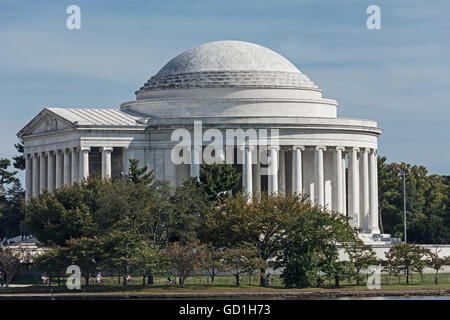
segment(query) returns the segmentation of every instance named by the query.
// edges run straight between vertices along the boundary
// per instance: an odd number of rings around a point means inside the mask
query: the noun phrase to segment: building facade
[[[382,131],[375,121],[337,117],[338,102],[322,97],[322,90],[283,56],[262,46],[242,41],[219,41],[204,44],[184,52],[170,61],[136,92],[136,100],[121,104],[120,109],[91,109],[45,108],[17,134],[24,143],[26,162],[26,198],[36,197],[46,189],[51,191],[62,186],[80,182],[97,171],[104,178],[121,179],[128,171],[128,159],[135,158],[153,170],[156,179],[167,180],[175,187],[191,176],[199,176],[201,159],[209,152],[209,147],[214,140],[217,146],[211,154],[214,158],[231,163],[242,173],[242,187],[247,194],[258,195],[260,191],[275,193],[297,192],[308,195],[312,201],[331,210],[339,212],[352,218],[351,223],[363,230],[363,237],[371,241],[388,241],[388,235],[380,235],[378,211],[377,176],[377,140]],[[186,159],[181,162],[174,161],[174,157]]]

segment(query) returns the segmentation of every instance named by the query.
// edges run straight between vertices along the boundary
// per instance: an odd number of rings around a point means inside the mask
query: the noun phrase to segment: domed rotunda
[[[242,175],[242,186],[245,193],[257,197],[261,191],[272,193],[303,193],[316,203],[327,209],[339,212],[352,218],[351,222],[363,230],[363,234],[375,241],[383,240],[378,224],[377,161],[377,140],[382,131],[375,121],[358,119],[337,118],[337,101],[322,97],[322,90],[306,75],[280,54],[256,44],[239,41],[218,41],[204,44],[188,50],[173,58],[135,92],[136,100],[122,103],[119,109],[79,109],[55,107],[46,107],[17,134],[23,140],[26,158],[26,198],[36,197],[46,189],[50,190],[81,181],[97,171],[105,178],[121,179],[128,171],[129,159],[134,158],[154,172],[156,179],[170,181],[172,186],[179,186],[188,177],[199,177],[201,163],[222,162],[231,163]]]

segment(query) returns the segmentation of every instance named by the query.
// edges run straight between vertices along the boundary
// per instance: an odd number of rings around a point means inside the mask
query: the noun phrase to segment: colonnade
[[[242,179],[244,192],[250,196],[259,194],[262,189],[262,176],[267,174],[267,192],[272,193],[281,193],[292,192],[298,194],[307,194],[311,200],[322,207],[347,215],[352,218],[351,223],[366,232],[379,233],[378,220],[378,209],[377,150],[372,148],[364,148],[333,146],[272,146],[266,147],[246,145],[241,147]],[[63,186],[83,181],[90,175],[90,160],[91,147],[74,147],[42,152],[26,154],[26,196],[28,200],[32,196],[37,197],[45,190],[52,191]],[[101,155],[101,172],[102,178],[112,178],[112,147],[100,147]],[[190,171],[190,176],[199,177],[202,147],[193,147],[190,153],[191,160]],[[127,149],[122,147],[122,170],[127,171]],[[267,161],[267,166],[263,165],[261,159],[263,155]],[[348,158],[348,169],[346,170],[346,158]],[[225,159],[222,151],[221,157]]]
[[[242,184],[244,192],[250,196],[261,191],[261,164],[259,159],[261,152],[267,152],[268,162],[267,173],[268,177],[267,192],[272,193],[285,193],[287,189],[287,175],[290,174],[289,191],[299,194],[308,194],[313,201],[320,206],[349,216],[353,226],[361,228],[364,232],[379,233],[378,214],[377,150],[372,148],[361,148],[334,146],[271,146],[262,148],[255,146],[247,145],[241,147],[242,155]],[[191,162],[191,176],[199,176],[199,161],[201,148],[195,148],[191,153],[191,160],[198,160]],[[324,161],[324,151],[332,154],[332,166],[325,168]],[[312,164],[307,164],[304,158],[305,152],[313,152],[313,159]],[[348,156],[348,170],[346,175],[346,160]],[[290,161],[285,161],[288,153],[291,157]],[[309,174],[310,178],[305,180],[305,174]],[[289,169],[285,164],[290,164]],[[257,151],[253,152],[256,147]]]
[[[45,190],[52,191],[63,186],[71,185],[76,182],[80,182],[89,177],[90,172],[89,164],[89,160],[91,149],[90,147],[74,147],[42,152],[26,154],[26,175],[25,184],[26,198],[30,199],[31,196],[36,197]],[[101,172],[102,178],[112,178],[112,167],[111,158],[113,147],[100,147],[102,158],[102,165]],[[126,168],[126,149],[124,148],[122,163],[123,167]]]

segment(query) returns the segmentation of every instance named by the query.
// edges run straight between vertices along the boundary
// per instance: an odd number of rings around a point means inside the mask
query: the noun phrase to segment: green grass
[[[205,276],[194,276],[187,278],[184,289],[178,284],[167,284],[167,275],[154,277],[154,285],[148,286],[142,286],[142,277],[135,276],[130,286],[124,286],[118,283],[118,277],[104,277],[103,284],[99,286],[95,284],[95,279],[91,278],[91,285],[85,286],[84,278],[82,278],[82,292],[92,292],[139,293],[190,292],[249,292],[282,291],[288,290],[295,291],[310,291],[337,290],[334,286],[334,282],[326,282],[321,288],[290,289],[286,289],[283,284],[282,279],[278,276],[273,276],[273,281],[269,287],[259,287],[259,275],[254,275],[250,277],[248,275],[241,278],[241,287],[235,288],[235,278],[232,276],[216,276],[214,285],[211,284],[211,280]],[[434,274],[424,274],[422,280],[419,274],[414,274],[409,285],[406,285],[405,276],[396,277],[392,276],[382,275],[381,284],[381,290],[408,290],[431,289],[450,289],[450,273],[439,275],[439,285],[434,285]],[[66,279],[61,279],[61,286],[58,286],[55,280],[50,287],[40,285],[40,279],[36,277],[32,278],[24,279],[13,282],[12,284],[27,284],[32,285],[27,287],[20,287],[0,288],[0,293],[21,293],[76,292],[67,289],[65,285]],[[339,290],[350,290],[354,291],[367,290],[366,284],[356,285],[354,281],[349,281],[343,280]]]

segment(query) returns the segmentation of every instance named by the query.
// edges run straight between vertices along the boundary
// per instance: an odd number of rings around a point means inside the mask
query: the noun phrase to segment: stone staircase
[[[402,241],[398,238],[392,238],[390,234],[382,234],[366,232],[363,232],[359,234],[359,238],[366,244],[373,245],[379,244],[380,245],[390,245],[395,244]]]
[[[44,249],[39,247],[38,246],[37,244],[38,240],[34,237],[22,240],[22,236],[18,236],[8,239],[9,244],[8,247],[14,250],[23,250],[26,252],[30,254],[31,260],[37,255],[43,253]],[[7,247],[1,244],[0,244],[0,248],[4,248]]]

